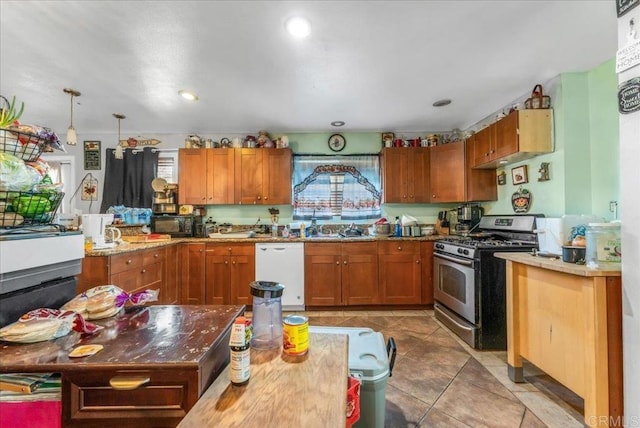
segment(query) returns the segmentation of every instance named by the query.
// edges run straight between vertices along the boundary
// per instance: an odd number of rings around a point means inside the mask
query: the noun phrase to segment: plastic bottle
[[[394,233],[396,237],[401,237],[402,235],[402,230],[400,220],[398,216],[396,216],[395,219],[395,228]]]
[[[304,238],[305,236],[305,232],[306,232],[305,228],[305,224],[304,223],[300,223],[300,238]]]
[[[278,224],[274,223],[273,225],[272,223],[272,229],[271,231],[272,237],[277,238],[278,236]]]
[[[285,238],[289,238],[289,229],[288,225],[286,225],[283,230],[282,233],[282,237]]]
[[[251,328],[244,315],[236,318],[232,327],[229,344],[230,350],[230,370],[229,374],[231,383],[237,385],[241,385],[245,384],[249,381],[251,373],[250,360],[250,350]]]

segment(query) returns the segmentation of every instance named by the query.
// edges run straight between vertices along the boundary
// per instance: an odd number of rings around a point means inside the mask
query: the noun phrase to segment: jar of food
[[[586,263],[588,267],[597,268],[601,263],[612,262],[617,263],[621,262],[621,237],[620,233],[621,225],[618,221],[613,223],[589,223],[586,229]]]

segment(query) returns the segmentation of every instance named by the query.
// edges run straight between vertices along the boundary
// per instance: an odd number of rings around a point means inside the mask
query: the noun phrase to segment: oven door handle
[[[473,260],[469,260],[452,257],[437,253],[438,254],[434,254],[434,257],[436,257],[456,263],[468,266],[473,266]]]

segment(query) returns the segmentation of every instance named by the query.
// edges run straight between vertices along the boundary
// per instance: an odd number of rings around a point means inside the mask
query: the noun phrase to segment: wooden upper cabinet
[[[239,204],[291,204],[291,178],[292,166],[291,162],[292,156],[291,150],[285,149],[248,148],[246,149],[237,149],[235,156],[235,202]]]
[[[234,204],[234,151],[227,149],[205,149],[207,153],[206,160],[206,204]]]
[[[553,152],[553,111],[549,109],[529,109],[527,110],[515,110],[507,116],[476,133],[473,140],[474,150],[472,167],[491,169],[528,159],[539,154]]]
[[[207,188],[206,172],[207,158],[207,149],[179,149],[179,190],[178,194],[179,204],[189,204],[202,205],[206,204]]]
[[[465,145],[463,140],[458,142],[445,144],[431,147],[430,162],[431,203],[461,202],[465,201]]]
[[[497,178],[495,169],[476,169],[472,168],[474,153],[474,148],[473,141],[475,136],[471,136],[465,143],[466,159],[465,175],[466,181],[465,202],[490,201],[497,200]]]
[[[292,153],[290,149],[270,149],[258,148],[230,149],[179,149],[179,203],[199,205],[234,204],[291,204]]]
[[[263,156],[263,196],[262,200],[264,204],[291,204],[292,198],[292,151],[288,149],[260,149]]]
[[[424,147],[408,147],[404,148],[384,148],[382,154],[383,168],[382,166],[384,201],[388,203],[426,203],[430,201],[430,152],[429,148]]]

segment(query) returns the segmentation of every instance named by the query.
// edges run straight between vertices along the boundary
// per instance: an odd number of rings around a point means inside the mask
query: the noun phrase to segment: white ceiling
[[[66,86],[82,92],[74,108],[74,124],[81,140],[83,133],[115,133],[118,123],[111,113],[122,113],[128,117],[122,121],[122,132],[201,134],[223,132],[254,133],[263,128],[274,132],[331,132],[330,121],[345,120],[342,132],[377,131],[421,131],[466,128],[561,73],[586,71],[614,57],[617,45],[617,23],[614,0],[525,1],[215,1],[4,1],[0,2],[1,26],[0,93],[8,98],[15,95],[27,105],[21,122],[44,125],[63,133],[69,125],[70,97],[62,91]],[[285,18],[298,14],[310,19],[313,33],[304,40],[294,40],[283,31]],[[194,90],[201,99],[192,104],[178,96],[179,89]],[[431,103],[442,98],[452,98],[453,104],[437,110]]]

